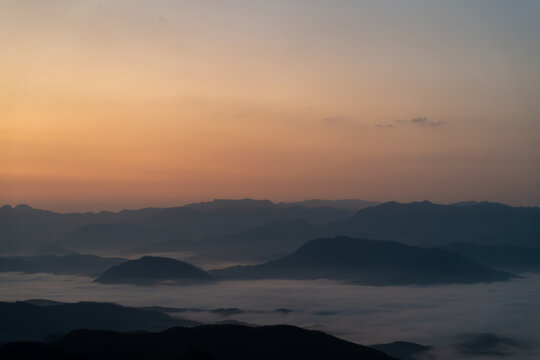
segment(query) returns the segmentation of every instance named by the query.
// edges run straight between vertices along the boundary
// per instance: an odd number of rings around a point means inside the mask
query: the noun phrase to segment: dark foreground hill
[[[99,275],[111,267],[126,261],[126,259],[117,257],[102,257],[91,255],[84,255],[77,254],[73,255],[50,255],[18,257],[6,257],[0,258],[0,272],[46,273],[61,274],[69,274],[95,276]]]
[[[192,326],[197,324],[196,322],[174,318],[168,315],[154,311],[131,308],[109,303],[98,303],[90,302],[68,303],[42,302],[42,307],[34,301],[33,303],[21,302],[9,303],[0,301],[0,343],[15,341],[40,341],[52,336],[63,335],[74,329],[91,329],[125,331],[143,330],[148,331],[161,331],[174,326]]]
[[[233,360],[269,359],[293,360],[303,359],[316,360],[320,359],[347,360],[390,360],[394,358],[374,349],[342,340],[318,331],[309,331],[297,327],[281,325],[275,326],[251,327],[235,325],[205,325],[191,328],[174,328],[158,333],[122,333],[103,331],[79,330],[70,333],[52,344],[26,343],[11,343],[0,347],[0,356],[3,360],[44,358],[55,359],[117,360],[122,359],[138,360],[147,359],[163,360],[174,359],[192,360],[197,359]]]
[[[278,260],[251,266],[236,266],[220,270],[211,271],[212,275],[224,279],[262,279],[266,278],[283,279],[333,279],[368,285],[389,285],[467,283],[489,282],[509,279],[513,276],[507,273],[493,270],[457,254],[437,248],[422,248],[389,241],[379,241],[341,237],[325,238],[309,241],[292,254]]]
[[[210,276],[205,271],[187,263],[170,258],[145,256],[139,259],[127,261],[113,267],[106,271],[94,281],[109,284],[120,284],[118,283],[141,285],[148,285],[166,281],[170,281],[176,283],[195,283],[208,282],[212,280]]]

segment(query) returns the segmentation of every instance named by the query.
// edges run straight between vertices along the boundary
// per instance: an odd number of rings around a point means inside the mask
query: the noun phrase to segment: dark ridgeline
[[[97,276],[101,274],[112,266],[117,265],[127,260],[126,259],[115,257],[101,257],[93,255],[85,255],[75,254],[73,255],[62,255],[20,256],[4,257],[0,258],[0,272],[46,273]]]
[[[437,248],[421,248],[390,241],[377,241],[344,237],[326,238],[309,241],[292,254],[278,260],[251,266],[234,266],[226,269],[210,271],[210,274],[219,279],[335,279],[363,285],[385,285],[471,283],[499,281],[511,279],[512,275],[507,273],[493,270],[472,261],[460,255]]]
[[[254,359],[269,360],[327,359],[340,360],[392,360],[393,358],[377,350],[345,341],[319,331],[312,331],[285,325],[254,327],[235,325],[205,325],[189,328],[174,328],[158,333],[123,333],[103,331],[77,330],[50,344],[28,343],[16,343],[6,344],[0,347],[0,356],[3,360],[44,358],[55,359],[115,360],[122,359],[139,360],[137,359],[174,360],[182,359],[191,360],[213,359],[218,360],[250,360]]]
[[[433,358],[430,357],[423,357],[424,353],[428,352],[433,349],[433,347],[409,342],[401,341],[395,341],[395,342],[384,344],[371,345],[371,347],[385,353],[386,354],[401,360],[416,360],[423,359],[428,360]]]
[[[169,281],[180,284],[203,283],[212,281],[211,276],[203,270],[184,262],[170,258],[145,256],[139,259],[127,261],[113,267],[107,270],[99,277],[94,281],[105,284],[126,284],[149,285],[165,281]]]
[[[531,248],[511,245],[489,246],[470,243],[455,243],[442,247],[445,249],[467,257],[484,265],[498,269],[514,272],[540,272],[540,248]]]
[[[72,303],[59,303],[46,300],[32,300],[28,302],[16,302],[12,303],[0,302],[0,343],[15,341],[41,341],[47,338],[62,336],[75,329],[90,329],[124,331],[161,331],[174,326],[193,326],[198,324],[197,322],[175,318],[160,312],[127,307],[109,303],[86,302]]]

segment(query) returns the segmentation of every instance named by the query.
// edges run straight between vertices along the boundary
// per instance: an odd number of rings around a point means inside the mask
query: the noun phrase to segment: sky
[[[540,2],[532,0],[439,1],[435,0],[383,1],[251,1],[33,0],[0,0],[0,204],[26,204],[60,211],[113,210],[151,206],[171,206],[216,198],[266,198],[277,202],[311,198],[415,201],[424,199],[444,203],[469,200],[489,200],[523,206],[540,206]]]

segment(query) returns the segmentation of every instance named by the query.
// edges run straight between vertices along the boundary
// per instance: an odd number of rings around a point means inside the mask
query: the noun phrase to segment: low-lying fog
[[[217,312],[189,311],[172,315],[204,322],[236,320],[254,324],[270,324],[287,323],[313,329],[319,329],[351,341],[363,344],[372,344],[402,340],[441,346],[455,342],[456,336],[468,333],[491,333],[515,339],[524,345],[527,355],[510,356],[506,358],[538,358],[532,352],[535,344],[540,343],[540,274],[528,274],[524,277],[507,282],[487,284],[434,286],[426,287],[399,286],[381,287],[346,285],[330,281],[234,281],[205,285],[182,286],[164,285],[145,287],[126,285],[100,285],[85,277],[41,274],[0,273],[0,299],[10,301],[38,298],[69,302],[82,301],[107,301],[129,306],[161,306],[209,310],[219,308],[236,308],[246,311],[228,316]],[[491,356],[483,355],[474,359],[501,358],[502,354]],[[275,311],[282,307],[293,311]],[[448,358],[441,355],[436,359]]]

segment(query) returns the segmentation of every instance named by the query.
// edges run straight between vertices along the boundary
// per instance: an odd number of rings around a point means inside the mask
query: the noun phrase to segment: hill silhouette
[[[30,302],[16,302],[12,303],[0,302],[0,343],[15,341],[41,341],[48,337],[61,336],[72,330],[83,328],[87,329],[129,331],[143,330],[148,331],[160,331],[175,326],[193,326],[199,324],[193,321],[178,319],[159,312],[126,307],[110,303],[83,302],[75,303],[61,303],[38,301],[34,300]]]
[[[253,327],[237,325],[204,325],[191,328],[174,328],[158,333],[122,333],[106,331],[78,330],[72,332],[50,345],[31,343],[17,343],[7,344],[0,347],[0,357],[7,360],[16,359],[42,358],[41,353],[61,359],[111,360],[126,359],[136,360],[149,359],[163,360],[174,359],[198,360],[202,359],[223,360],[245,360],[252,359],[271,360],[324,359],[347,360],[359,359],[370,360],[392,360],[393,358],[372,348],[348,342],[318,331],[305,330],[297,327],[284,325]]]
[[[94,281],[101,283],[110,284],[118,284],[122,283],[126,284],[147,285],[165,281],[171,281],[177,283],[193,283],[208,282],[212,280],[209,274],[203,270],[184,262],[170,258],[146,256],[136,260],[130,260],[112,267],[106,271]]]
[[[325,238],[309,241],[292,254],[277,260],[258,265],[246,266],[235,266],[220,270],[212,270],[210,274],[223,279],[261,279],[265,278],[286,279],[329,279],[342,280],[359,284],[370,285],[438,284],[455,283],[471,283],[507,280],[513,276],[507,273],[493,270],[457,254],[437,248],[421,248],[390,241],[379,241],[341,237]]]

